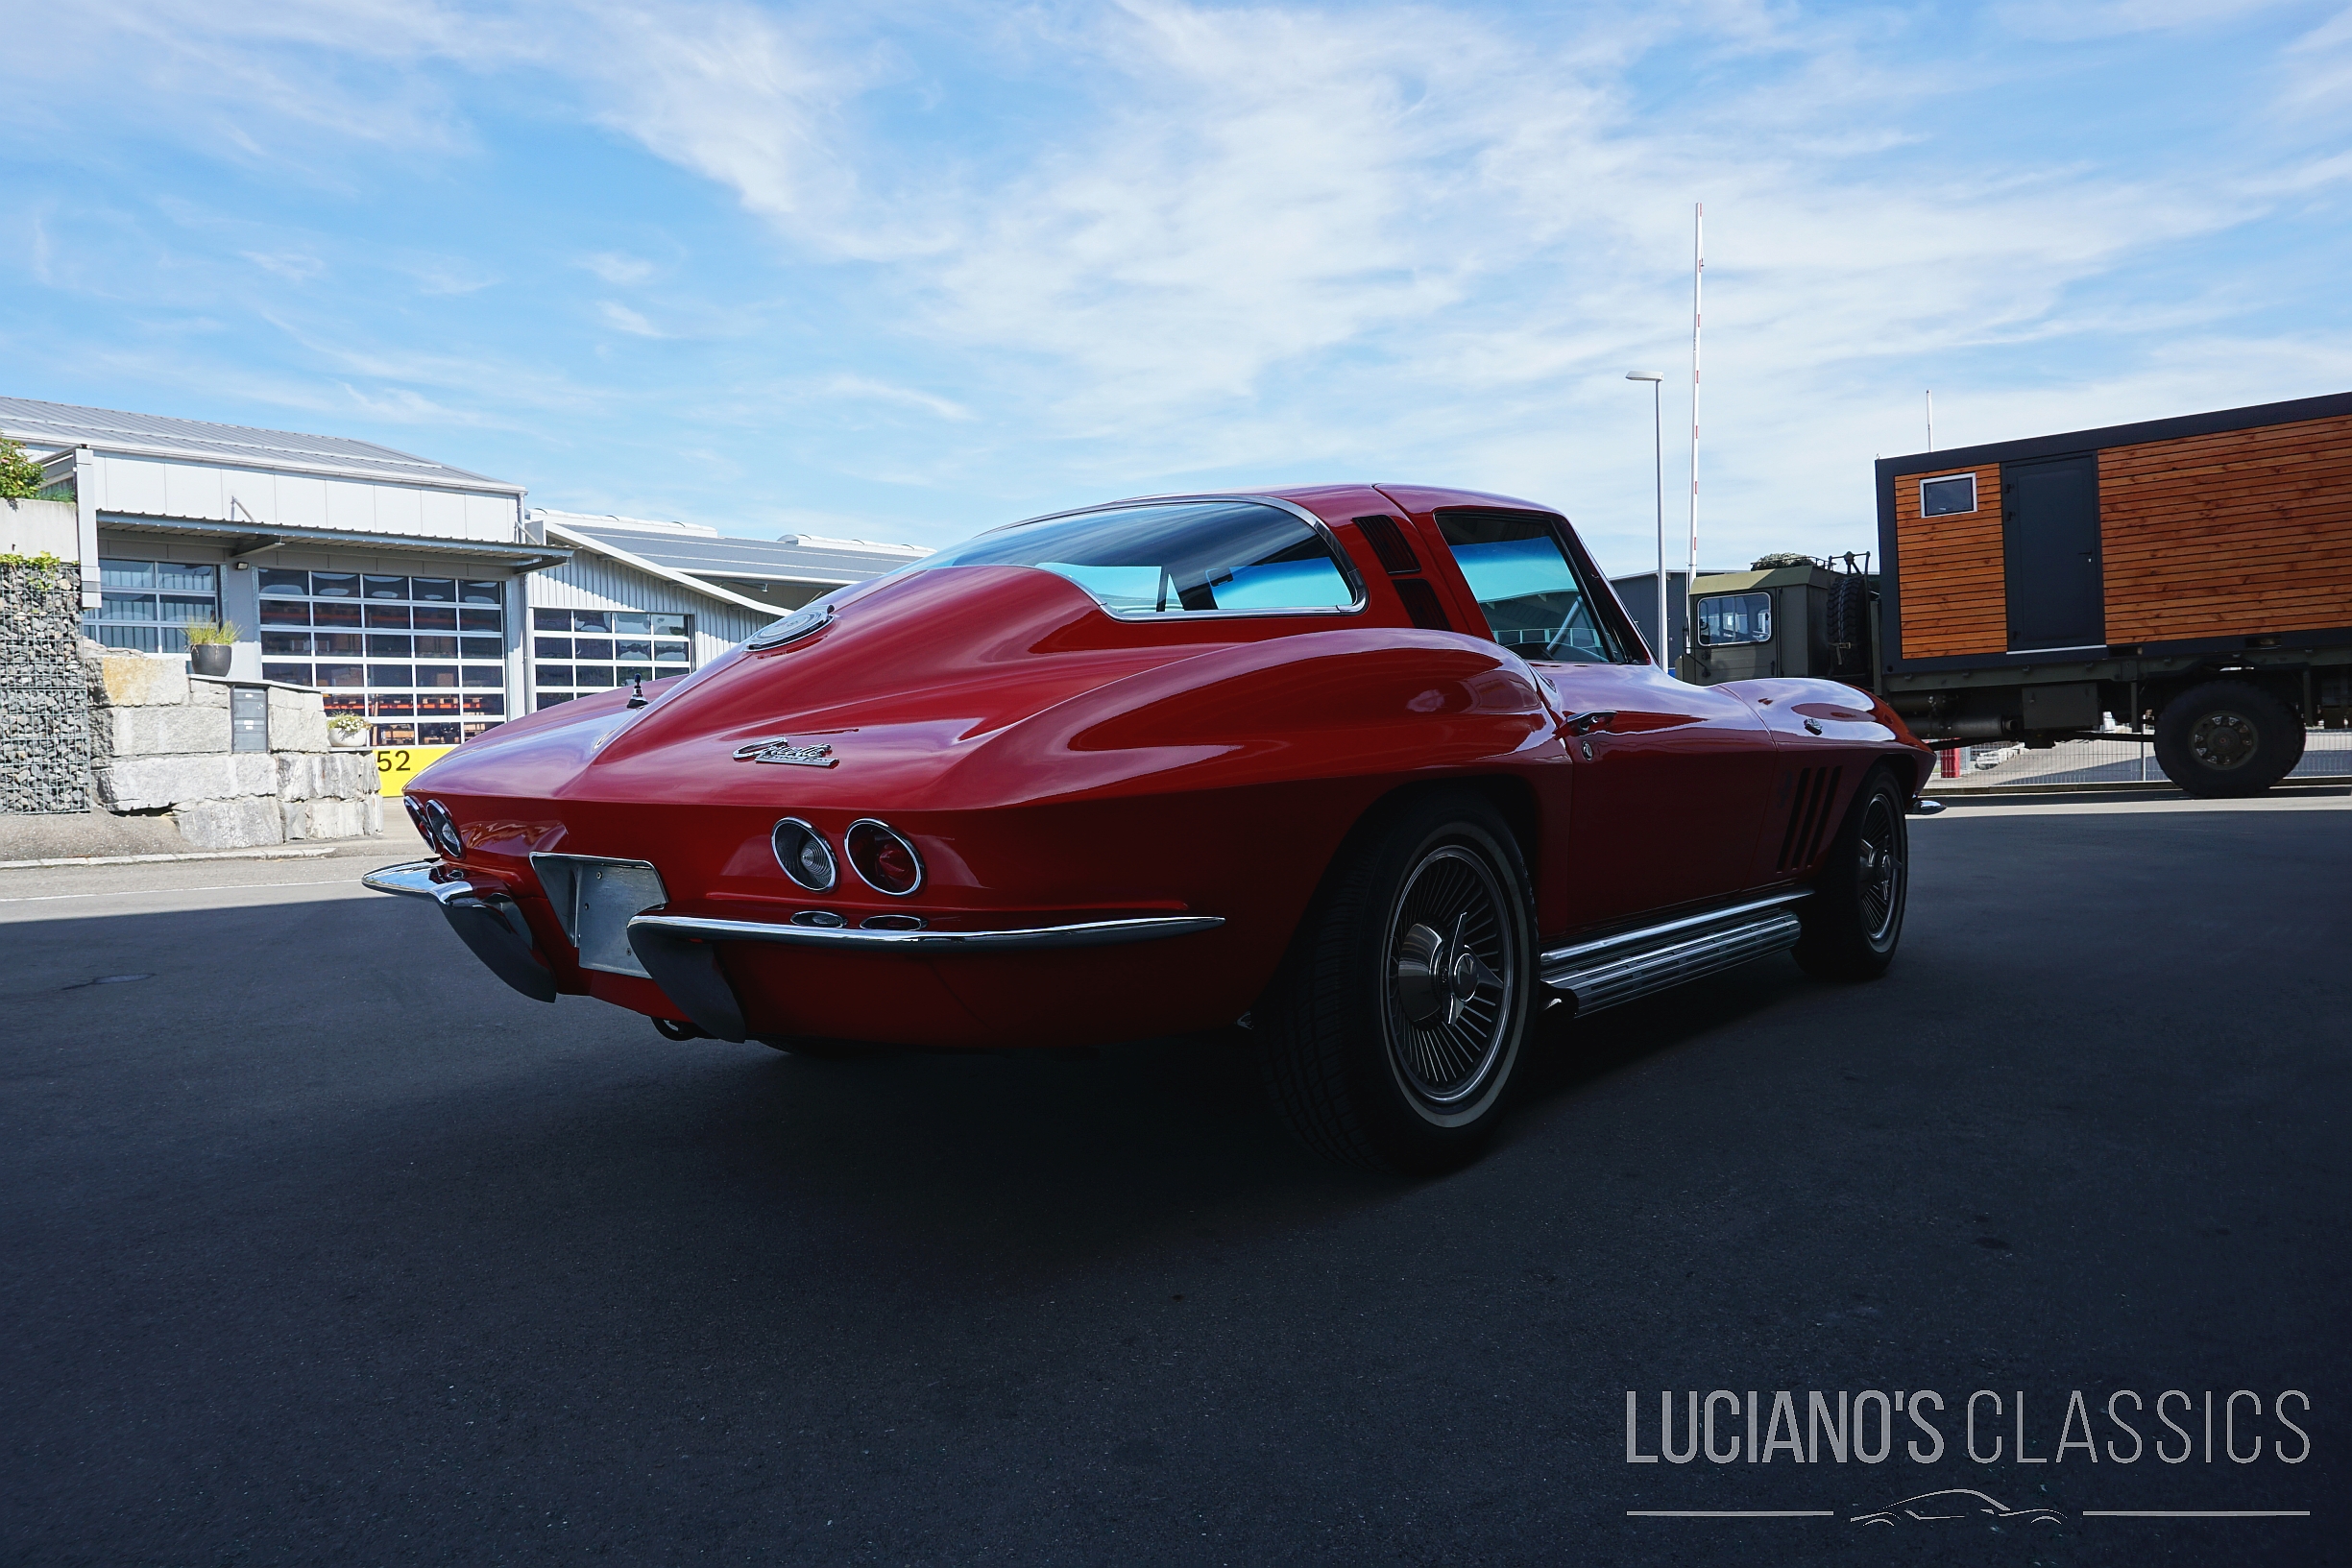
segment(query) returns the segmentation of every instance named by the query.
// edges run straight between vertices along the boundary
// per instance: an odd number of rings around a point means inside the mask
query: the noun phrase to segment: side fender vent
[[[1776,869],[1784,872],[1795,871],[1814,860],[1826,834],[1843,767],[1822,769],[1808,768],[1798,771]]]
[[[1394,575],[1414,573],[1420,570],[1417,556],[1394,519],[1384,514],[1352,519],[1370,544],[1385,569]]]

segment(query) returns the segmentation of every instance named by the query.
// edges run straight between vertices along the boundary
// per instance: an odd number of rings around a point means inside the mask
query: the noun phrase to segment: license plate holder
[[[630,918],[667,904],[667,893],[657,869],[650,862],[578,856],[533,854],[532,864],[566,932],[575,947],[581,968],[650,979],[628,941],[626,929]]]

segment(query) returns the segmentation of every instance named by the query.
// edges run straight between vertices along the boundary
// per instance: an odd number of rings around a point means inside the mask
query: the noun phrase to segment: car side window
[[[1539,515],[1496,510],[1448,508],[1436,512],[1436,520],[1497,641],[1529,660],[1561,663],[1616,663],[1625,657],[1593,606],[1590,594],[1549,520]]]

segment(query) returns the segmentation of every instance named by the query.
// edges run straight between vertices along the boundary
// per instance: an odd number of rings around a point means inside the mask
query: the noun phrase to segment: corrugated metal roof
[[[818,546],[740,538],[657,534],[646,531],[606,527],[564,518],[559,524],[567,531],[674,570],[722,580],[810,582],[841,585],[862,582],[906,565],[912,557],[901,550],[865,550],[845,544]]]
[[[141,455],[168,456],[367,479],[522,494],[525,488],[364,441],[0,397],[0,432],[31,447],[50,448],[82,446]]]

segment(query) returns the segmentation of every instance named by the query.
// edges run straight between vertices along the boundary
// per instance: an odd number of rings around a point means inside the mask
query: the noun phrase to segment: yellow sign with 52
[[[450,746],[422,746],[418,747],[379,747],[375,752],[380,782],[380,794],[385,797],[398,797],[402,795],[408,783],[420,772],[432,762],[455,748]]]

